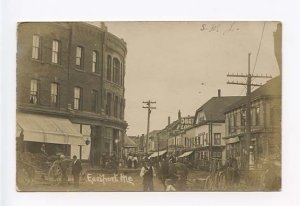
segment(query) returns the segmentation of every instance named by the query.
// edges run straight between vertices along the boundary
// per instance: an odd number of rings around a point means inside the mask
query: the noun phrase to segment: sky
[[[251,22],[106,22],[108,31],[126,41],[128,51],[126,59],[125,90],[126,105],[125,112],[125,119],[128,123],[127,135],[140,135],[146,133],[147,125],[147,109],[143,109],[143,101],[151,100],[156,102],[156,109],[151,112],[150,131],[164,128],[168,122],[168,116],[172,117],[171,122],[177,119],[179,109],[183,116],[194,116],[196,110],[209,99],[217,95],[217,90],[221,89],[221,96],[236,96],[245,95],[246,91],[244,86],[226,84],[228,80],[244,82],[243,78],[228,78],[226,73],[247,73],[248,65],[248,53],[251,53],[251,71],[255,74],[268,74],[274,77],[279,75],[279,68],[274,54],[273,33],[276,29],[276,22]],[[260,79],[254,83],[265,83],[266,79]],[[256,65],[254,70],[255,60]]]

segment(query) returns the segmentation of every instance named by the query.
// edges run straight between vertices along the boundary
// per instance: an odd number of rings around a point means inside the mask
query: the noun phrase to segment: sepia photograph
[[[16,191],[21,192],[272,192],[278,192],[282,190],[282,50],[282,23],[278,21],[95,21],[69,22],[57,21],[49,22],[19,21],[16,26],[17,45],[16,64],[16,138]]]

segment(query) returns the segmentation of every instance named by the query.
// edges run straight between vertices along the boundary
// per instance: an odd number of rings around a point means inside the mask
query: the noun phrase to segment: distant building
[[[90,160],[93,165],[100,165],[100,156],[104,153],[110,154],[115,153],[120,154],[120,150],[128,123],[124,120],[125,100],[124,95],[125,59],[127,51],[126,44],[123,40],[108,32],[106,27],[103,23],[101,28],[85,23],[57,23],[44,23],[19,23],[18,28],[17,73],[17,135],[23,144],[22,149],[31,152],[39,152],[41,145],[45,144],[47,152],[51,154],[63,153],[67,156],[76,155],[81,158]]]
[[[179,109],[178,115],[178,119],[174,122],[172,123],[171,128],[169,126],[168,136],[169,134],[168,141],[168,151],[169,153],[173,153],[177,155],[181,153],[183,151],[185,143],[184,140],[185,140],[183,134],[184,136],[185,129],[187,129],[192,126],[193,126],[194,117],[192,116],[183,117],[181,116],[181,112]]]
[[[137,147],[136,151],[139,153],[142,153],[143,151],[143,139],[144,139],[143,135],[139,136],[139,135],[137,136],[128,136],[133,142],[134,140],[134,144],[135,143]]]
[[[253,156],[253,166],[258,167],[266,160],[281,160],[281,76],[278,76],[268,81],[268,82],[251,93],[251,132],[250,151]],[[226,155],[230,157],[235,157],[242,168],[246,166],[246,153],[248,149],[245,148],[246,105],[247,100],[244,96],[244,98],[225,109],[226,123],[226,130],[224,139],[226,144]]]
[[[148,146],[148,152],[153,152],[158,150],[159,144],[159,140],[158,142],[159,138],[158,135],[160,131],[161,130],[154,130],[150,132],[149,131],[149,136],[148,143],[147,148]],[[145,143],[146,145],[146,142]]]
[[[190,152],[186,154],[193,155],[194,166],[201,168],[209,168],[211,159],[217,159],[221,160],[223,165],[225,162],[225,141],[222,139],[225,135],[225,120],[224,109],[235,102],[240,100],[243,98],[239,96],[221,96],[221,92],[219,89],[217,97],[213,97],[196,110],[194,121],[194,125],[186,130],[183,134],[184,140],[184,145],[185,151],[193,151],[193,153]]]
[[[123,153],[126,158],[129,154],[129,153],[133,153],[133,154],[137,153],[138,149],[137,151],[138,147],[136,143],[132,138],[132,137],[126,135],[124,136],[124,140],[123,149],[124,149]]]

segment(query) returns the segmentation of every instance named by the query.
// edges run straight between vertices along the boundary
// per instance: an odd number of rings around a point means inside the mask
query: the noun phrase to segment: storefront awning
[[[124,137],[124,148],[137,148],[137,146],[135,142],[129,137],[125,134]]]
[[[155,152],[148,157],[151,158],[163,155],[164,154],[168,151],[167,150],[163,150],[161,151]]]
[[[236,136],[225,140],[226,145],[227,144],[230,144],[235,143],[240,141],[238,136]]]
[[[193,153],[193,151],[190,151],[186,152],[179,156],[179,158],[185,157],[188,156]]]
[[[41,142],[59,144],[81,145],[85,145],[85,142],[83,138],[83,135],[78,132],[72,123],[68,119],[48,116],[44,115],[17,113],[17,128],[21,128],[25,141]],[[17,135],[20,134],[19,129],[17,129]]]

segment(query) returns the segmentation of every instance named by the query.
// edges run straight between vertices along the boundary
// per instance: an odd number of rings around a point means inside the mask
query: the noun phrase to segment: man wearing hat
[[[151,163],[148,159],[145,159],[145,163],[141,170],[140,175],[142,178],[143,176],[143,191],[152,191],[154,190],[153,185],[153,177],[155,177],[156,176],[154,168]]]
[[[79,175],[82,169],[81,163],[80,160],[78,160],[76,155],[73,156],[72,168],[72,172],[74,179],[74,184],[75,186],[79,186]]]
[[[68,183],[68,179],[67,170],[69,166],[69,162],[65,159],[65,156],[61,154],[60,157],[60,166],[62,174],[61,183],[61,185],[66,185]]]

